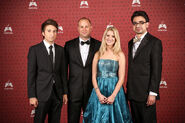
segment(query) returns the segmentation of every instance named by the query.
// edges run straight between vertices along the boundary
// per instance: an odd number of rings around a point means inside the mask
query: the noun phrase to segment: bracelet
[[[100,88],[98,88],[98,87],[93,89],[95,89],[95,91]]]

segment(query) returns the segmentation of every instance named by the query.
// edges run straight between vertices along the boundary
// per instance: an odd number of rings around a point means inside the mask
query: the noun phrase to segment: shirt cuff
[[[150,90],[149,95],[156,96],[157,96],[157,93],[151,91]]]

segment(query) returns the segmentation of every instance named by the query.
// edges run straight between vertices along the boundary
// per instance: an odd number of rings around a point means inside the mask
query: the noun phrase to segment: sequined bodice
[[[97,77],[101,77],[105,78],[112,77],[117,77],[118,67],[118,61],[107,59],[99,59],[98,64],[98,68]]]

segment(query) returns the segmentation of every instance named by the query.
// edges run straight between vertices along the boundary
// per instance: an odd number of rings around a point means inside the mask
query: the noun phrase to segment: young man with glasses
[[[134,38],[129,41],[128,46],[128,67],[127,88],[127,92],[128,98],[130,102],[131,110],[134,123],[155,123],[157,122],[156,113],[156,102],[159,98],[159,86],[161,78],[162,64],[162,45],[161,40],[153,36],[149,33],[148,34],[147,30],[149,26],[149,18],[145,11],[135,11],[132,16],[131,19],[133,26],[133,30],[136,34]]]

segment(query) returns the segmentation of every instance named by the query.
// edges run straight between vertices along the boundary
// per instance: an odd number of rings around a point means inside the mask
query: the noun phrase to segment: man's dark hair
[[[91,20],[90,19],[86,17],[83,17],[79,19],[78,22],[78,23],[82,20],[88,20],[91,25]]]
[[[57,33],[58,31],[58,25],[56,21],[52,19],[47,19],[43,24],[42,22],[41,28],[41,32],[44,32],[45,31],[45,27],[48,25],[52,25],[57,28]]]
[[[141,16],[145,18],[146,22],[149,22],[149,18],[146,12],[144,11],[135,11],[132,16],[131,19],[132,24],[133,22],[134,17],[139,16]]]

